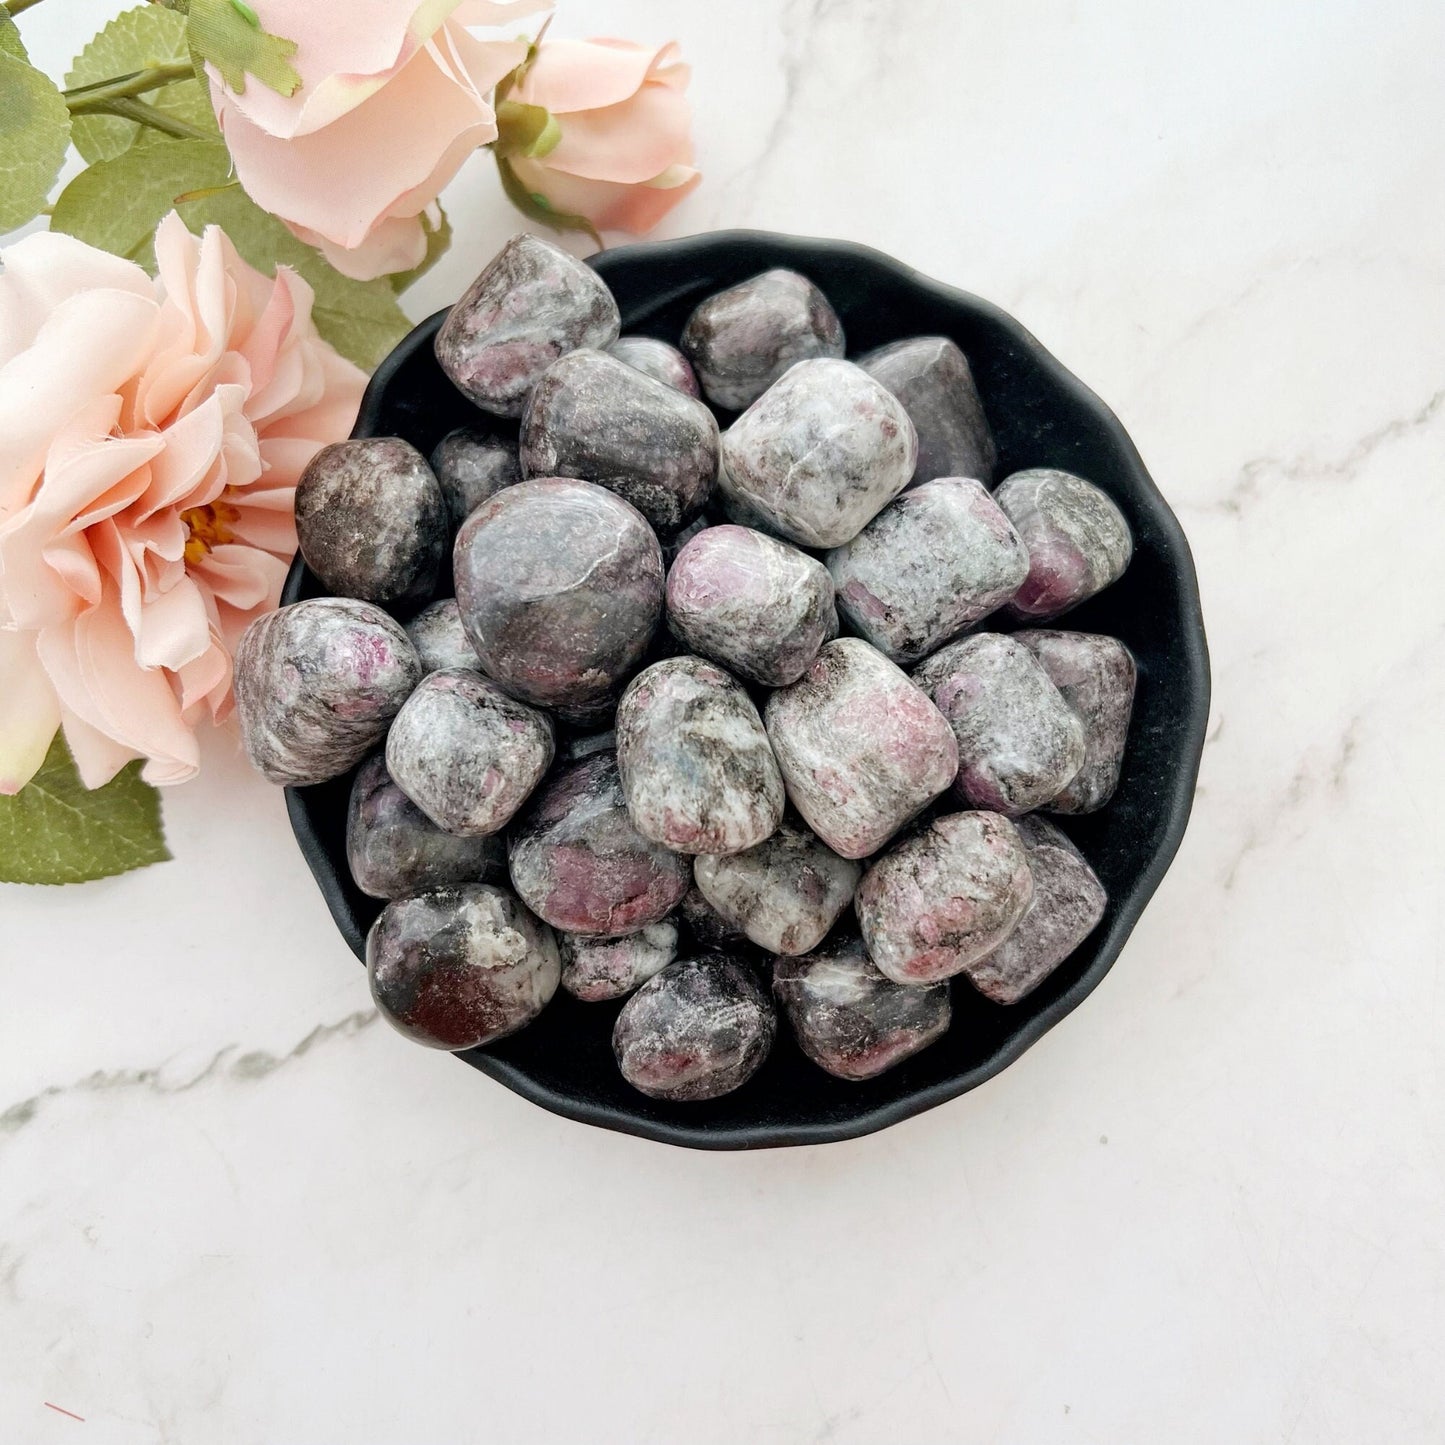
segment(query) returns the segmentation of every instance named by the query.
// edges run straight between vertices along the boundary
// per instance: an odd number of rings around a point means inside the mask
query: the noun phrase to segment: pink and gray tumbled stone
[[[826,568],[813,557],[759,532],[732,524],[699,531],[679,552],[668,573],[666,587],[667,621],[671,632],[695,652],[719,662],[755,683],[775,688],[793,682],[803,673],[836,627],[833,583]]]
[[[423,455],[399,437],[350,439],[322,447],[303,470],[295,492],[295,517],[299,548],[307,564],[331,594],[367,600],[389,608],[409,609],[426,600],[434,590],[450,536],[448,513],[440,487]]]
[[[546,715],[512,698],[479,672],[466,669],[445,669],[427,675],[407,700],[393,722],[387,738],[386,761],[393,780],[432,821],[445,830],[465,837],[496,833],[508,823],[542,778],[555,755],[552,723]]]
[[[724,856],[697,857],[693,872],[698,887],[720,915],[739,928],[751,942],[776,955],[795,955],[809,952],[819,944],[852,901],[862,870],[858,863],[839,857],[811,832],[785,821],[768,839],[750,849]]]
[[[455,586],[463,623],[487,674],[515,696],[540,706],[575,709],[604,706],[646,651],[663,613],[663,564],[658,541],[640,512],[606,489],[573,478],[524,481],[495,495],[472,513],[458,535],[454,551]]]
[[[745,942],[745,935],[741,930],[716,910],[694,883],[679,903],[675,916],[685,927],[693,943],[704,949]]]
[[[505,850],[500,836],[462,837],[437,828],[390,778],[383,755],[378,753],[362,764],[353,783],[348,812],[346,843],[349,870],[357,887],[368,896],[391,899],[463,883],[504,881],[506,874]]]
[[[580,347],[605,348],[618,338],[621,320],[611,292],[592,269],[540,237],[523,233],[508,241],[453,307],[436,335],[435,352],[442,369],[463,394],[483,410],[507,417],[520,417],[533,386],[558,358]]]
[[[1016,633],[1014,638],[1032,651],[1064,699],[1082,721],[1085,738],[1085,760],[1073,780],[1047,804],[1052,811],[1069,814],[1091,813],[1103,807],[1112,797],[1120,778],[1137,680],[1137,667],[1131,652],[1117,639],[1107,636],[1060,631],[1034,630]]]
[[[406,631],[416,649],[424,674],[447,668],[479,669],[481,664],[462,624],[456,598],[445,598],[430,604],[406,624]]]
[[[993,496],[1023,540],[1030,557],[1030,572],[1009,606],[1019,618],[1049,619],[1069,610],[1117,580],[1125,572],[1132,554],[1132,535],[1124,517],[1110,497],[1098,487],[1070,473],[1052,468],[1016,472],[999,485]]]
[[[950,978],[996,949],[1012,933],[1033,897],[1033,883],[1025,848],[1017,828],[1009,819],[991,812],[965,812],[942,816],[877,859],[862,878],[854,903],[867,952],[881,972],[898,984],[929,986]]]
[[[798,682],[772,693],[765,708],[766,727],[792,803],[812,830],[836,853],[858,860],[879,849],[897,830],[949,787],[958,769],[957,745],[948,723],[925,694],[895,665],[859,638],[841,638],[826,644]]]
[[[271,782],[290,785],[315,784],[348,772],[377,743],[423,674],[414,647],[401,626],[377,606],[345,597],[304,600],[259,617],[248,626],[234,654],[235,700],[245,748],[252,764]]]
[[[447,503],[453,530],[459,527],[472,510],[497,492],[521,480],[522,474],[515,443],[476,428],[460,428],[446,435],[431,453],[431,465]]]
[[[842,359],[818,359],[797,363],[739,417],[723,436],[718,486],[723,495],[767,520],[767,530],[803,546],[834,548],[850,541],[910,482],[916,462],[916,437],[912,423],[896,398],[859,367]]]
[[[617,760],[629,813],[640,834],[676,851],[694,855],[738,852],[764,841],[781,823],[785,801],[783,781],[757,709],[741,684],[722,668],[695,656],[682,656],[658,662],[637,675],[623,693],[616,712]]]
[[[681,351],[662,340],[645,336],[622,336],[607,348],[608,353],[646,375],[691,397],[701,398],[701,389],[692,366]]]
[[[521,425],[519,454],[525,476],[575,476],[612,490],[638,509],[656,531],[670,534],[694,519],[711,493],[717,477],[719,440],[718,424],[707,406],[600,350],[582,349],[567,354],[545,372],[531,394]]]
[[[1021,819],[1017,826],[1024,843],[1033,880],[1033,899],[1013,931],[996,949],[963,970],[975,988],[998,1004],[1014,1004],[1031,992],[1072,954],[1100,922],[1108,899],[1102,884],[1076,847],[1055,825],[1037,815]]]
[[[978,633],[946,646],[915,669],[914,676],[950,723],[958,743],[959,767],[956,788],[961,798],[975,806],[1015,816],[1052,801],[1078,773],[1085,759],[1085,731],[1079,717],[1065,701],[1034,654],[1014,637],[996,633]]]
[[[929,987],[903,986],[886,977],[871,961],[859,937],[846,936],[805,957],[780,959],[774,968],[773,992],[803,1052],[828,1073],[845,1080],[859,1081],[877,1077],[942,1037],[951,1023],[950,991],[946,982]]]
[[[615,755],[604,751],[557,772],[539,791],[509,833],[509,866],[513,887],[532,910],[552,925],[571,934],[618,937],[662,920],[684,896],[692,882],[689,860],[642,836],[634,827],[624,801]]]
[[[692,313],[680,339],[708,398],[721,407],[737,411],[750,405],[796,362],[817,357],[843,358],[845,345],[842,325],[823,293],[808,278],[787,269],[772,269],[705,299]]]
[[[918,458],[913,480],[918,485],[939,477],[969,477],[990,485],[997,463],[997,448],[966,356],[951,339],[939,336],[922,336],[896,342],[877,349],[860,358],[859,364],[898,397],[914,424],[918,437]]]
[[[675,961],[641,986],[624,1005],[613,1028],[613,1047],[624,1079],[643,1094],[673,1101],[696,1101],[719,1097],[743,1085],[765,1061],[776,1033],[776,1016],[770,1000],[747,965],[722,953]]]
[[[557,943],[550,929],[533,917],[508,891],[489,885],[463,885],[393,901],[383,909],[367,936],[366,957],[372,995],[384,1019],[405,1036],[428,1047],[454,1051],[487,1045],[524,1027],[540,1013],[557,990],[561,969]]]
[[[561,983],[566,991],[584,1002],[599,1002],[625,997],[673,961],[677,953],[678,931],[675,924],[665,921],[649,925],[635,933],[616,939],[597,938],[568,934],[558,935],[563,965]]]
[[[858,633],[896,662],[912,664],[1008,601],[1026,577],[1030,560],[1020,538],[979,481],[948,476],[911,488],[882,510],[852,541],[830,552],[826,560],[836,588],[838,609]]]

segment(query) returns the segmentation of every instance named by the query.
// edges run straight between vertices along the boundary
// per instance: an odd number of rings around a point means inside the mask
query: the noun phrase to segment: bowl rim
[[[1167,822],[1147,866],[1138,874],[1098,944],[1094,961],[1072,984],[972,1068],[843,1120],[718,1126],[636,1116],[541,1085],[511,1062],[474,1049],[456,1056],[536,1105],[574,1121],[664,1143],[703,1150],[746,1150],[839,1142],[876,1132],[967,1093],[1005,1069],[1085,1000],[1109,972],[1177,854],[1190,820],[1210,709],[1211,675],[1197,574],[1184,529],[1149,473],[1132,439],[1110,408],[1011,315],[989,301],[928,276],[874,248],[843,240],[801,237],[752,229],[734,229],[617,247],[586,259],[604,279],[614,267],[666,257],[671,265],[728,246],[765,246],[774,252],[793,252],[801,262],[823,254],[882,268],[949,308],[966,308],[1008,334],[1060,388],[1093,414],[1153,507],[1154,519],[1177,575],[1182,631],[1180,661],[1191,682],[1183,708],[1179,765],[1166,800]],[[339,930],[355,954],[364,959],[364,940],[298,789],[286,787],[287,810],[298,845]],[[422,320],[377,367],[364,392],[352,437],[375,436],[388,386],[421,347],[430,347],[450,307]],[[280,598],[286,604],[298,599],[306,571],[298,552]]]

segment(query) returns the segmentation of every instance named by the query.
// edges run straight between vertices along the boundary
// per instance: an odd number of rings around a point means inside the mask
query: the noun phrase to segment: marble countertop
[[[1445,1437],[1445,1149],[1440,730],[1445,697],[1445,87],[1445,12],[1435,0],[1220,0],[1211,7],[1061,0],[563,0],[557,31],[679,38],[693,63],[703,187],[669,219],[664,235],[739,225],[859,239],[1005,306],[1115,408],[1190,533],[1214,659],[1215,705],[1194,820],[1173,869],[1107,980],[1075,1014],[979,1091],[875,1137],[823,1148],[729,1157],[689,1153],[565,1123],[381,1025],[293,845],[280,794],[249,774],[230,732],[209,739],[203,779],[165,797],[173,863],[83,889],[0,891],[0,1439],[138,1445],[406,1445],[418,1441],[823,1442],[1436,1442]],[[447,194],[459,244],[408,300],[417,316],[449,301],[514,226],[480,157]],[[69,0],[24,17],[34,53],[54,71],[114,5]]]

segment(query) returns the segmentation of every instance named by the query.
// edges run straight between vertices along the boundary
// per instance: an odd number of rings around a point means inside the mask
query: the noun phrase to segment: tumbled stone
[[[845,345],[842,325],[823,293],[810,280],[791,270],[774,269],[710,296],[695,309],[685,327],[681,343],[709,400],[722,407],[737,411],[750,405],[796,362],[817,357],[843,358]]]
[[[446,831],[466,836],[493,834],[505,826],[546,773],[555,752],[552,725],[547,716],[512,698],[478,672],[467,669],[447,669],[431,673],[421,681],[393,721],[386,744],[386,764],[395,782],[430,819]]]
[[[686,928],[693,943],[703,948],[745,942],[745,936],[741,930],[718,912],[694,884],[679,903],[675,915]]]
[[[964,812],[937,817],[925,828],[896,845],[865,872],[854,902],[868,955],[885,975],[897,983],[913,986],[936,984],[958,973],[999,946],[1015,928],[1032,898],[1032,879],[1024,845],[1014,824],[998,813]]]
[[[903,986],[887,978],[871,961],[859,937],[846,936],[805,957],[780,959],[773,970],[773,993],[792,1027],[802,1052],[827,1072],[845,1080],[859,1081],[877,1077],[940,1038],[948,1030],[951,1020],[950,992],[946,983],[925,987]]]
[[[567,733],[559,741],[557,758],[560,763],[569,764],[580,762],[601,752],[614,753],[616,746],[615,730],[608,730],[584,733]]]
[[[1119,781],[1133,705],[1138,670],[1133,657],[1125,645],[1110,636],[1059,631],[1034,630],[1015,633],[1015,639],[1030,649],[1083,725],[1085,742],[1084,762],[1074,777],[1047,805],[1054,812],[1074,814],[1096,811],[1110,801]]]
[[[958,768],[957,747],[948,723],[924,693],[895,665],[861,639],[840,638],[825,645],[807,672],[795,683],[770,695],[765,710],[767,732],[786,783],[788,797],[810,827],[836,854],[858,860],[880,848],[900,827],[948,788]]]
[[[669,630],[689,647],[760,685],[775,687],[794,682],[810,664],[835,624],[833,583],[826,568],[815,559],[782,542],[745,527],[726,525],[700,531],[678,554],[666,577],[666,601]]]
[[[526,480],[497,494],[473,512],[458,534],[454,554],[456,593],[464,625],[487,674],[515,696],[540,706],[582,708],[606,703],[645,652],[663,612],[663,566],[658,540],[637,510],[608,490],[577,479]]]
[[[766,529],[803,546],[836,547],[850,540],[909,483],[916,460],[916,439],[911,421],[896,398],[853,362],[820,358],[796,364],[736,420],[723,437],[718,489],[768,520]]]
[[[642,836],[634,827],[625,804],[615,754],[602,751],[557,773],[541,788],[509,834],[509,864],[513,887],[532,910],[553,926],[573,934],[618,936],[662,920],[676,905],[692,884],[689,860]]]
[[[257,618],[247,627],[234,654],[234,693],[243,740],[250,761],[270,782],[292,785],[315,784],[349,771],[385,734],[387,727],[423,674],[414,647],[400,625],[374,604],[345,598],[319,598],[298,602]]]
[[[606,348],[610,354],[646,375],[691,397],[700,398],[701,391],[695,372],[684,354],[678,349],[659,339],[643,336],[623,336]]]
[[[968,361],[953,340],[939,336],[921,336],[895,342],[872,351],[859,360],[860,366],[897,396],[913,422],[918,436],[918,459],[912,482],[919,484],[941,477],[975,478],[986,485],[992,482],[997,460],[997,449]]]
[[[1033,900],[1009,936],[994,950],[963,970],[976,989],[994,1002],[1012,1005],[1031,992],[1072,954],[1100,922],[1108,899],[1101,882],[1072,842],[1052,823],[1035,815],[1018,820],[1018,830],[1024,843],[1033,881]]]
[[[372,995],[384,1019],[405,1036],[429,1047],[453,1051],[485,1046],[531,1023],[555,994],[561,969],[558,947],[550,929],[534,918],[508,891],[488,885],[466,885],[393,901],[384,908],[367,935],[366,958]]]
[[[915,669],[914,678],[948,720],[958,742],[959,767],[956,787],[960,797],[975,806],[1011,815],[1022,814],[1047,803],[1066,787],[1082,766],[1085,755],[1084,727],[1029,649],[1009,635],[980,632],[946,646]]]
[[[582,348],[558,360],[539,380],[530,397],[521,425],[520,458],[525,476],[567,476],[585,479],[618,494],[638,509],[657,532],[674,532],[695,517],[712,491],[717,476],[719,437],[717,422],[705,405],[602,351]]]
[[[618,338],[621,317],[610,291],[593,270],[548,241],[524,232],[508,241],[455,304],[436,335],[434,350],[441,368],[463,394],[484,410],[506,417],[520,417],[532,388],[547,368],[561,356],[580,347],[605,348]]]
[[[862,870],[856,862],[841,858],[808,830],[785,821],[771,836],[753,848],[725,856],[700,856],[693,865],[696,884],[713,907],[758,946],[779,956],[808,953],[819,944],[852,901]]]
[[[436,601],[417,614],[406,626],[406,631],[416,649],[424,674],[447,668],[479,669],[481,664],[462,624],[456,598],[447,598]]]
[[[505,851],[500,836],[462,837],[439,829],[392,780],[380,752],[362,764],[353,783],[348,812],[346,840],[348,866],[355,885],[368,896],[391,899],[463,883],[502,881],[506,875]]]
[[[295,518],[299,548],[309,567],[329,592],[403,610],[426,600],[434,589],[450,536],[447,509],[438,483],[421,452],[397,437],[348,439],[321,448],[303,470],[295,491]]]
[[[472,510],[499,491],[521,480],[522,474],[515,443],[476,428],[464,427],[448,433],[431,453],[431,465],[446,501],[454,530],[459,527]]]
[[[743,1085],[764,1062],[776,1033],[776,1018],[771,1002],[750,970],[738,960],[718,953],[674,962],[641,986],[624,1005],[613,1028],[613,1048],[625,1080],[647,1096],[677,1101],[694,1101],[719,1097]]]
[[[1127,522],[1111,498],[1098,487],[1070,473],[1052,468],[1016,472],[1001,484],[993,495],[1023,540],[1030,557],[1029,573],[1009,605],[1016,616],[1033,619],[1051,618],[1069,610],[1117,580],[1127,568],[1132,554],[1132,537]]]
[[[784,810],[784,786],[758,712],[744,688],[726,672],[704,659],[685,655],[656,663],[637,675],[623,693],[616,712],[617,759],[628,810],[639,833],[671,849],[688,854],[732,853],[756,845],[778,828]]]
[[[830,552],[826,560],[836,588],[838,609],[861,635],[896,662],[912,664],[1008,601],[1028,574],[1028,554],[1012,526],[979,481],[952,477],[930,481],[906,491],[882,511],[850,542]]]
[[[676,958],[678,929],[672,922],[660,922],[649,925],[637,932],[620,938],[599,938],[568,934],[559,935],[559,943],[563,965],[561,982],[564,989],[582,1001],[593,1002],[623,998],[659,972]]]

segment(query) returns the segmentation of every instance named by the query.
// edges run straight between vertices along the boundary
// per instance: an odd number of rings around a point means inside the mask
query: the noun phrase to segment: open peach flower
[[[417,266],[425,256],[426,236],[422,218],[471,152],[498,135],[490,93],[526,56],[526,43],[514,39],[482,41],[468,33],[467,26],[506,23],[548,7],[542,0],[351,0],[344,6],[319,0],[254,0],[253,8],[265,30],[297,42],[293,61],[303,85],[288,98],[255,81],[238,95],[211,69],[212,99],[239,178],[247,193],[303,239],[320,247],[333,266],[350,277],[367,279]]]
[[[510,99],[548,109],[560,127],[560,139],[547,154],[534,158],[515,157],[510,163],[527,192],[542,196],[553,210],[586,217],[598,230],[618,230],[639,234],[653,228],[702,178],[692,165],[691,114],[685,91],[691,73],[675,43],[650,48],[617,39],[544,41]]]
[[[131,758],[146,758],[143,776],[152,783],[184,782],[199,766],[194,724],[224,717],[231,707],[231,649],[252,617],[275,606],[295,543],[293,496],[299,472],[322,445],[348,434],[366,379],[318,336],[311,319],[312,291],[284,268],[272,281],[244,263],[218,228],[196,240],[174,213],[161,222],[154,241],[159,277],[60,233],[34,234],[5,251],[0,293],[0,793],[15,793],[38,768],[59,724],[87,787],[100,786]]]

